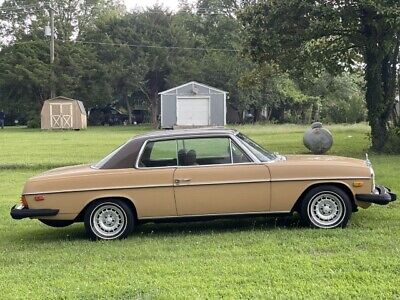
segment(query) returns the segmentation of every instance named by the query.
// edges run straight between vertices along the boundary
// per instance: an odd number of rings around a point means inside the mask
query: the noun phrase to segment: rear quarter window
[[[146,144],[139,161],[139,167],[160,167],[177,166],[177,144],[176,140],[167,140],[165,141],[151,141]]]

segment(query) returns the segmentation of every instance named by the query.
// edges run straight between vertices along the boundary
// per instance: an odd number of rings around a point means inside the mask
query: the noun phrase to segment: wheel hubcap
[[[315,226],[327,228],[333,227],[343,220],[345,213],[345,208],[343,200],[340,196],[334,193],[330,192],[323,192],[314,196],[311,200],[308,207],[308,212],[310,219]]]
[[[115,238],[122,234],[126,226],[126,214],[122,208],[115,204],[104,204],[95,209],[92,214],[91,218],[91,222],[92,228],[96,235],[102,238],[106,239],[110,239]]]

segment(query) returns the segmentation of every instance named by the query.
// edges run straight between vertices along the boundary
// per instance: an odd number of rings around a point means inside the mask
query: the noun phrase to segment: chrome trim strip
[[[31,193],[25,193],[22,195],[52,194],[65,193],[81,192],[100,191],[130,189],[150,188],[169,187],[195,186],[208,185],[216,185],[235,184],[256,183],[269,182],[269,180],[247,180],[245,181],[226,181],[206,182],[202,182],[191,184],[157,184],[126,186],[111,187],[101,188],[94,188],[76,189],[52,191],[46,191]]]
[[[130,189],[148,188],[163,187],[173,187],[173,186],[172,182],[171,184],[166,184],[150,185],[146,185],[126,186],[113,187],[99,188],[92,188],[78,189],[62,190],[50,191],[46,191],[31,193],[23,193],[23,195],[28,195],[49,194],[70,193],[78,192],[82,192],[101,191],[113,190]]]
[[[184,218],[197,217],[218,216],[225,216],[244,215],[265,214],[284,214],[291,213],[291,211],[256,211],[258,212],[229,213],[224,213],[216,214],[218,213],[212,214],[201,214],[187,215],[167,216],[144,217],[142,217],[138,218],[141,220],[150,219],[157,219],[178,218]]]
[[[263,183],[270,182],[270,180],[266,179],[258,179],[254,180],[236,181],[224,181],[206,182],[193,183],[183,184],[174,184],[174,187],[181,187],[190,186],[190,187],[194,186],[213,185],[217,185],[236,184],[257,183]]]
[[[63,190],[49,191],[45,191],[30,193],[25,193],[22,195],[52,194],[67,193],[79,192],[102,191],[112,190],[131,189],[149,188],[166,187],[176,187],[191,186],[214,185],[237,184],[256,183],[277,182],[300,181],[316,181],[339,180],[348,180],[361,179],[370,180],[370,177],[335,177],[331,178],[301,178],[279,179],[260,179],[240,181],[226,181],[206,182],[202,182],[191,184],[157,184],[126,186],[113,187],[99,188],[87,188],[83,189]],[[210,166],[221,166],[219,165],[207,165]],[[185,166],[188,167],[198,167],[196,166]]]
[[[175,167],[178,168],[191,168],[208,167],[215,167],[222,166],[220,167],[228,166],[245,165],[250,165],[254,166],[255,165],[259,165],[252,162],[245,162],[243,163],[237,163],[231,164],[233,163],[217,164],[199,165],[180,166]],[[167,168],[165,167],[154,167],[157,168]],[[147,168],[142,168],[145,169],[149,169]]]
[[[313,180],[317,181],[336,180],[344,180],[363,179],[370,179],[370,177],[315,177],[311,178],[303,177],[304,178],[298,177],[300,178],[287,178],[275,179],[271,179],[271,182],[278,182],[297,181],[313,181]]]
[[[250,159],[251,160],[254,162],[258,163],[262,163],[258,158],[258,157],[253,154],[243,143],[241,139],[236,136],[240,133],[238,131],[236,134],[230,135],[230,136],[242,151],[246,153]]]
[[[198,135],[187,135],[167,137],[160,137],[150,138],[145,141],[141,147],[141,148],[136,159],[135,166],[133,166],[137,169],[144,169],[148,170],[150,169],[175,168],[190,167],[194,166],[181,166],[175,165],[177,166],[153,167],[139,167],[139,162],[141,157],[148,142],[158,141],[171,140],[187,139],[198,138],[212,138],[225,137],[230,139],[234,141],[240,149],[247,154],[252,162],[245,164],[261,163],[255,155],[250,152],[247,148],[242,145],[240,139],[237,138],[235,134],[227,134],[222,134]],[[198,168],[212,166],[235,165],[237,164],[230,163],[228,164],[221,164],[201,165],[197,165],[194,167]]]
[[[229,142],[230,152],[230,159],[232,165],[234,163],[233,160],[232,144],[232,140],[233,139],[229,138]]]

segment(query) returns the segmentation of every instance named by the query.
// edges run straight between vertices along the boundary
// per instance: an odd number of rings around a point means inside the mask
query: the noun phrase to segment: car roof
[[[134,139],[139,138],[147,139],[154,138],[163,138],[193,136],[199,136],[222,135],[230,135],[239,133],[236,129],[215,128],[203,128],[199,129],[188,129],[166,130],[162,130],[150,132],[142,135],[135,136]]]

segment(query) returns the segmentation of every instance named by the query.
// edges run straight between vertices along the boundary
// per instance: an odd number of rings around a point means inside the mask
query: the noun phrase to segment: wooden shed
[[[78,130],[87,128],[87,116],[86,111],[82,102],[78,100],[60,96],[54,98],[46,100],[43,105],[41,113],[41,129],[74,129]]]

